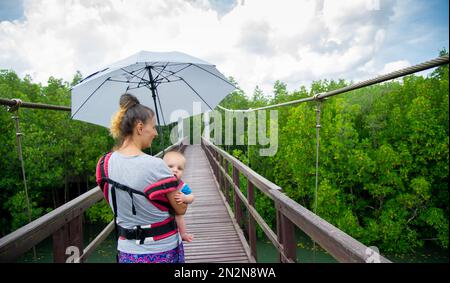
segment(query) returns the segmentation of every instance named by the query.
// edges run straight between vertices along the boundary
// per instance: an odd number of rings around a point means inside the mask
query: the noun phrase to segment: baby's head
[[[185,165],[186,161],[184,155],[179,152],[173,151],[169,151],[171,152],[167,152],[164,156],[163,159],[177,179],[179,179],[182,177],[185,167]]]

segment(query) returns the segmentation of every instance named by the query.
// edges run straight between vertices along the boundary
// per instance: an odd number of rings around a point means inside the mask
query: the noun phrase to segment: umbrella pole
[[[159,132],[161,147],[162,145],[162,152],[163,150],[162,158],[165,154],[164,141],[164,133],[163,133],[160,121],[158,109],[156,99],[156,87],[154,81],[153,76],[151,72],[151,66],[150,66],[148,67],[147,67],[149,75],[150,83],[150,89],[152,93],[152,98],[153,98],[156,115],[158,124],[158,128]]]
[[[155,110],[157,118],[159,134],[160,138],[160,143],[162,147],[163,154],[162,157],[163,157],[165,153],[164,142],[164,135],[162,127],[160,123],[159,115],[158,110],[156,99],[156,94],[155,96],[154,91],[152,88],[152,95],[154,102]]]

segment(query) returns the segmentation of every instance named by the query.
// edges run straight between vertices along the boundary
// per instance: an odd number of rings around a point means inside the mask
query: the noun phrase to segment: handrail
[[[114,220],[112,220],[96,237],[92,242],[88,244],[88,246],[84,249],[82,254],[80,257],[79,262],[85,262],[87,259],[96,249],[109,235],[114,229]]]
[[[279,191],[283,189],[265,178],[236,158],[225,151],[216,146],[215,150],[219,152],[223,157],[230,162],[246,177],[251,180],[253,184],[257,185],[260,189],[267,193],[272,190]],[[205,143],[213,145],[213,144],[202,137],[202,140],[205,140]]]
[[[76,217],[82,214],[87,209],[102,199],[103,195],[98,186],[85,193],[65,204],[46,214],[24,226],[0,239],[0,262],[10,262],[14,260],[34,246],[49,236]]]
[[[28,108],[41,109],[54,110],[67,111],[71,111],[71,108],[66,106],[54,105],[38,103],[24,102],[23,102],[19,99],[10,99],[0,98],[0,105],[3,105],[11,107],[19,107]]]
[[[290,226],[294,225],[298,227],[340,262],[365,262],[372,251],[366,246],[310,211],[285,195],[280,188],[268,180],[262,177],[244,164],[204,138],[202,138],[202,145],[220,184],[223,184],[222,178],[231,185],[233,191],[240,201],[247,209],[250,213],[252,219],[248,219],[248,222],[255,221],[260,225],[263,231],[271,241],[279,252],[280,256],[283,261],[295,261],[295,250],[296,244],[293,236],[294,230]],[[241,173],[247,177],[249,184],[255,185],[260,191],[273,200],[277,211],[277,232],[278,236],[271,230],[267,224],[259,214],[253,204],[248,201],[240,190],[238,182],[235,177],[232,179],[228,174],[228,168],[224,169],[221,164],[221,159],[228,161],[236,172]],[[380,262],[387,263],[391,261],[379,254]],[[248,238],[255,237],[255,235],[249,235]],[[235,212],[236,217],[241,212]],[[240,175],[236,174],[238,179]],[[294,247],[294,251],[290,250]],[[252,181],[257,180],[257,183]]]
[[[97,186],[92,189],[63,205],[5,236],[0,239],[0,262],[13,262],[23,254],[36,245],[51,235],[60,237],[59,233],[63,230],[66,225],[81,224],[81,215],[89,208],[99,201],[103,199],[103,194],[99,187]],[[80,262],[85,261],[89,256],[113,230],[113,222],[112,220],[83,251],[80,257]],[[168,147],[165,151],[169,151],[178,147],[181,151],[184,150],[186,138],[183,138],[178,142]],[[62,261],[61,256],[56,260],[54,256],[54,261]],[[155,157],[162,157],[162,152],[160,152]],[[67,241],[63,239],[63,244],[67,245]],[[66,245],[62,250],[65,252]],[[76,235],[79,237],[82,235]]]

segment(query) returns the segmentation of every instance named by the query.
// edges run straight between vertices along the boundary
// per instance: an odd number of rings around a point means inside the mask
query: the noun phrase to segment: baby
[[[186,161],[184,157],[181,153],[174,151],[170,151],[164,155],[163,159],[177,179],[180,180],[183,174],[185,167],[185,163]],[[188,204],[192,203],[194,199],[194,195],[193,195],[191,190],[185,182],[183,187],[179,193],[175,196],[175,200],[179,203],[184,203]],[[183,240],[188,242],[192,242],[193,238],[193,234],[186,233],[187,231],[183,216],[181,215],[175,215],[176,221],[180,234]]]

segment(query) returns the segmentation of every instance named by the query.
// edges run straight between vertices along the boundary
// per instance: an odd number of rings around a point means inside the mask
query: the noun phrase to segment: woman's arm
[[[171,192],[166,194],[168,200],[174,210],[176,215],[184,215],[187,209],[187,204],[183,203],[177,203],[175,197],[177,193],[181,193],[178,191],[173,191]]]

